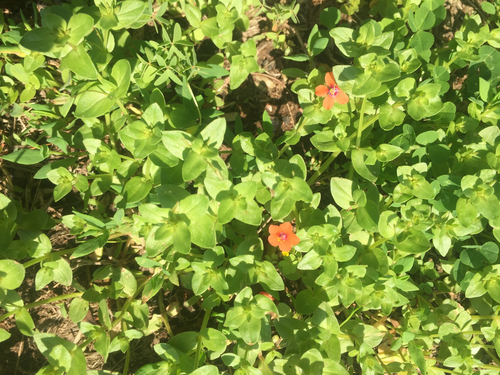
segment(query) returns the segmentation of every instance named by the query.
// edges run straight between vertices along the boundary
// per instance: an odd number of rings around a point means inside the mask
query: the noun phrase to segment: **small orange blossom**
[[[332,72],[328,72],[325,76],[325,81],[326,85],[321,85],[317,86],[315,90],[315,94],[320,97],[326,97],[323,101],[323,106],[326,110],[330,110],[334,106],[335,102],[337,102],[342,105],[347,104],[350,98],[340,89],[336,83],[334,76]]]
[[[270,294],[268,292],[262,291],[260,292],[259,293],[259,294],[264,296],[268,298],[272,301],[274,301],[274,297]]]
[[[273,246],[279,246],[279,248],[283,253],[283,255],[287,256],[293,246],[297,245],[301,241],[293,232],[292,226],[290,222],[286,222],[278,226],[276,225],[270,225],[269,230],[270,235],[268,238],[269,243]]]

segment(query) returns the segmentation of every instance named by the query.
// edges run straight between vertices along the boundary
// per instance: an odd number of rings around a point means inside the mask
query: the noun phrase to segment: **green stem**
[[[193,92],[189,83],[186,83],[187,87],[188,88],[198,112],[199,118],[198,124],[201,126],[202,121],[202,117],[201,112],[199,107],[195,96]]]
[[[380,239],[371,245],[369,248],[371,250],[375,248],[381,244],[389,240],[388,238],[382,238]]]
[[[111,330],[112,329],[114,329],[122,320],[128,308],[132,302],[142,290],[147,283],[152,277],[153,276],[149,276],[143,281],[139,284],[136,290],[132,296],[127,300],[121,309],[120,312],[119,316],[113,321]]]
[[[160,310],[160,315],[163,322],[170,337],[171,338],[175,337],[174,336],[173,332],[169,323],[167,313],[166,315],[166,310],[164,306],[163,295],[163,288],[158,295],[158,298]]]
[[[358,307],[351,313],[347,319],[340,324],[340,328],[341,327],[350,320],[353,315],[359,310],[363,307],[361,306]]]
[[[451,374],[462,375],[462,373],[451,370],[444,368],[433,367],[435,366],[429,368],[432,369],[439,373],[440,371],[443,372]]]
[[[473,320],[500,320],[500,316],[494,315],[472,315],[471,318]]]
[[[36,258],[33,259],[23,264],[23,266],[25,269],[29,267],[39,263],[49,258],[53,255],[61,255],[70,254],[76,250],[78,248],[70,248],[72,249],[68,249],[50,253],[46,255]],[[127,235],[127,236],[131,234],[128,233],[116,233],[109,236],[108,241],[113,239],[116,238]]]
[[[70,254],[76,250],[76,248],[72,248],[70,249],[62,250],[57,252],[53,252],[49,254],[36,258],[33,259],[23,264],[23,266],[25,269],[31,266],[41,262],[49,258],[52,254],[61,255]]]
[[[123,113],[127,118],[127,120],[128,120],[130,124],[131,122],[132,124],[133,120],[128,112],[124,106],[120,99],[116,99],[116,102],[118,106],[119,106]]]
[[[18,308],[1,316],[0,317],[0,322],[14,315],[19,312],[22,308],[31,309],[31,308],[47,304],[64,300],[79,297],[84,294],[80,292],[76,292],[78,293],[73,293],[69,294],[56,296],[29,304],[26,305]]]
[[[484,345],[482,341],[478,336],[474,336],[474,341],[478,343],[479,345],[490,357],[497,365],[500,365],[500,361],[498,358],[489,348],[493,347],[494,349],[494,346],[492,346]]]
[[[364,96],[363,99],[360,111],[360,115],[358,123],[358,127],[356,137],[356,149],[360,149],[361,143],[362,133],[364,129],[364,115],[367,98],[368,97]],[[348,177],[349,180],[352,180],[354,173],[354,169],[352,161],[351,162]]]
[[[198,368],[198,364],[200,359],[202,346],[202,339],[201,334],[198,338],[197,346],[196,351],[194,365],[193,371],[194,371]],[[205,312],[204,318],[202,324],[200,331],[204,330],[207,327],[209,318],[211,314],[212,308],[208,308]]]
[[[443,66],[447,69],[449,68],[458,57],[458,56],[456,53],[455,56],[454,56],[448,61],[443,64]]]
[[[78,344],[78,348],[82,350],[83,352],[85,349],[93,340],[94,339],[90,338],[88,339],[79,345]]]
[[[325,170],[327,170],[330,165],[340,153],[340,151],[335,151],[337,152],[332,153],[328,159],[321,166],[318,171],[316,171],[314,175],[306,182],[310,186],[314,184],[314,183]]]

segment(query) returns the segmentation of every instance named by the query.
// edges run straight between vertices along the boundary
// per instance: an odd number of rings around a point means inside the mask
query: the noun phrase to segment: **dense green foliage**
[[[87,374],[84,351],[96,350],[106,361],[111,352],[123,351],[126,361],[121,373],[128,373],[131,342],[166,328],[169,339],[154,346],[159,361],[142,366],[136,374],[382,374],[386,373],[457,374],[498,374],[500,367],[500,256],[500,127],[500,59],[499,2],[484,2],[457,27],[451,40],[445,41],[438,28],[449,16],[442,0],[382,0],[361,6],[359,1],[345,1],[341,8],[324,8],[303,49],[294,46],[278,26],[299,21],[300,4],[265,5],[259,0],[171,0],[153,4],[151,0],[73,0],[68,4],[46,7],[30,22],[18,23],[2,18],[0,110],[10,119],[24,118],[30,126],[22,133],[12,134],[17,149],[1,157],[8,162],[39,166],[34,178],[52,182],[54,202],[70,198],[76,206],[60,220],[0,194],[0,307],[5,310],[0,321],[15,316],[16,328],[33,339],[48,362],[37,374]],[[266,37],[296,65],[283,71],[303,112],[294,129],[278,135],[267,113],[262,114],[262,129],[243,131],[244,120],[226,121],[222,90],[236,91],[252,73],[265,73],[257,62],[257,46]],[[48,303],[68,301],[66,314],[86,338],[79,345],[36,328],[29,309]],[[201,325],[182,332],[170,326],[163,300],[165,292],[181,288],[194,295],[188,302],[205,315]],[[17,292],[29,267],[37,267],[35,284],[37,291],[56,283],[74,288],[74,292],[26,304]],[[291,221],[300,240],[287,257],[268,244],[268,225]],[[339,88],[349,96],[349,103],[327,110],[314,90],[323,83],[330,66]],[[46,232],[61,221],[79,241],[77,247],[56,252]],[[69,261],[83,257],[104,262],[92,268],[91,282],[85,286],[75,279]],[[267,17],[277,28],[244,41],[238,37],[258,14]],[[359,24],[341,21],[341,12],[361,18]],[[208,44],[213,54],[198,56],[199,46]],[[156,29],[150,38],[144,37],[147,22]],[[8,341],[11,333],[0,328],[0,341]],[[325,51],[335,51],[338,62],[329,61]],[[95,324],[84,319],[89,312],[98,318]]]

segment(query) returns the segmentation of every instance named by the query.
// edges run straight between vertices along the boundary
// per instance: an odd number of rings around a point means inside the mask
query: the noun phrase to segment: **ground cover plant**
[[[2,114],[0,220],[0,347],[6,363],[0,363],[2,373],[73,374],[440,374],[499,374],[500,364],[500,185],[499,2],[446,2],[442,0],[315,1],[207,0],[69,0],[38,7],[33,3],[0,14],[0,109]]]

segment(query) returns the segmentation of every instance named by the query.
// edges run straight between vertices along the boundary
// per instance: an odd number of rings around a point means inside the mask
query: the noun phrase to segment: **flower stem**
[[[175,337],[174,336],[173,332],[169,323],[164,304],[163,297],[163,291],[162,289],[158,295],[158,298],[160,310],[160,315],[163,322],[170,337],[171,338]]]
[[[360,114],[356,136],[356,149],[360,149],[361,143],[362,133],[365,127],[364,126],[364,115],[367,98],[368,97],[364,96],[363,99],[361,107]],[[350,180],[352,180],[354,172],[354,169],[352,161],[352,156],[351,158],[351,163],[349,171],[348,178]]]
[[[79,292],[75,293],[71,293],[69,294],[56,296],[46,299],[31,303],[24,306],[20,307],[1,316],[0,317],[0,322],[19,312],[22,308],[31,309],[31,308],[43,305],[68,299],[79,297],[84,294],[82,292]]]
[[[200,359],[202,346],[202,339],[201,334],[198,338],[197,346],[196,351],[194,362],[194,366],[193,371],[194,371],[198,368],[198,364]],[[206,328],[211,314],[212,308],[208,308],[205,312],[204,318],[202,324],[200,331],[204,330]]]
[[[337,151],[332,153],[328,159],[322,164],[318,171],[316,171],[314,175],[306,182],[310,186],[314,184],[314,183],[325,170],[327,170],[330,165],[340,153],[340,151]]]

